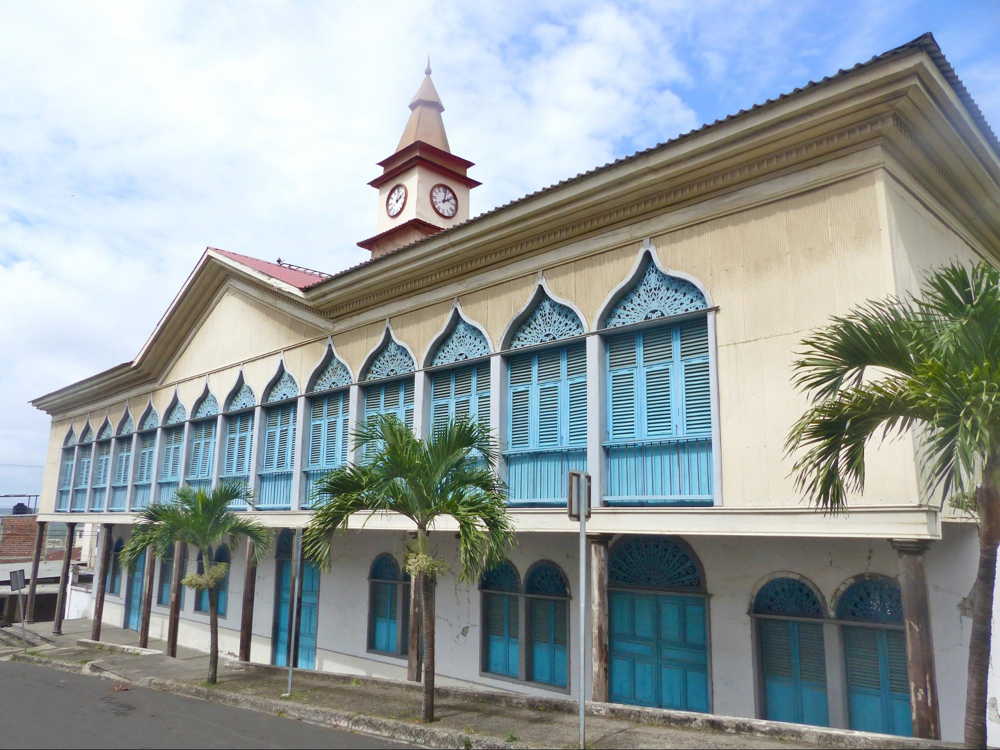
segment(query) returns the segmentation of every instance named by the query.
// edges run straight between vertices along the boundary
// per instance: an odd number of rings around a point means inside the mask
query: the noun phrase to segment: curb
[[[135,646],[93,640],[91,639],[81,638],[76,640],[77,645],[86,647],[99,649],[114,652],[140,656],[164,654],[162,650],[143,648]]]

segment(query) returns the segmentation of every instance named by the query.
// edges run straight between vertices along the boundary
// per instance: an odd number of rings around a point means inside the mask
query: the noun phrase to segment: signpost
[[[287,683],[287,692],[281,697],[290,697],[292,692],[293,671],[296,660],[298,617],[298,606],[301,587],[302,549],[302,528],[296,528],[294,534],[290,587],[290,624]]]
[[[568,508],[569,518],[579,522],[579,586],[578,590],[579,612],[579,656],[578,660],[579,670],[578,687],[579,701],[579,745],[581,750],[586,747],[585,709],[586,697],[586,650],[585,637],[587,574],[586,523],[591,514],[591,476],[584,472],[570,471],[568,475]]]
[[[10,587],[12,592],[17,590],[18,594],[18,604],[21,621],[21,628],[22,640],[27,643],[25,631],[25,609],[23,601],[23,590],[25,587],[25,573],[23,569],[10,570]]]

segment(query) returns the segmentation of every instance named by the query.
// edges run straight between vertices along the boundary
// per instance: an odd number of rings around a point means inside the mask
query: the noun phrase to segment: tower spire
[[[430,59],[428,55],[424,78],[409,105],[411,112],[405,128],[396,149],[397,152],[418,140],[450,153],[450,149],[441,114],[445,109],[432,81]]]

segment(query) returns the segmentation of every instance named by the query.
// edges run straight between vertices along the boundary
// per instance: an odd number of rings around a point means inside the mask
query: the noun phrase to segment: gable
[[[322,329],[265,304],[234,288],[226,288],[194,327],[171,362],[161,382],[174,382],[223,367],[239,363],[269,352],[282,349],[326,333]]]

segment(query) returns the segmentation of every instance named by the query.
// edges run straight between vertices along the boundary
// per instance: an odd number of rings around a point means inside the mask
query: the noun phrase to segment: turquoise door
[[[568,683],[567,632],[567,601],[554,600],[529,599],[528,625],[531,634],[530,669],[529,679],[532,681],[566,687]]]
[[[829,724],[828,713],[823,625],[819,624],[773,619],[759,619],[758,624],[760,658],[764,684],[765,719],[825,726]]]
[[[311,563],[306,563],[303,568],[299,614],[297,648],[298,652],[297,667],[311,669],[315,668],[317,635],[319,583],[320,576],[318,568]],[[278,666],[288,666],[288,659],[290,644],[289,638],[291,617],[290,601],[291,561],[279,559],[276,563],[277,567],[277,588],[275,604],[272,663]]]
[[[125,628],[138,631],[140,625],[141,605],[143,594],[144,574],[146,554],[145,549],[129,570],[126,595],[125,616]]]
[[[906,662],[905,635],[902,631],[851,626],[842,626],[844,644],[850,729],[909,736],[912,730]]]
[[[278,666],[288,666],[288,660],[290,621],[290,582],[291,564],[290,560],[278,559],[276,563],[276,587],[274,625],[274,629],[272,641],[273,646],[272,663]]]
[[[680,595],[610,591],[609,595],[610,613],[610,696],[612,701],[637,705],[708,712],[707,645],[705,602],[703,597]]]

